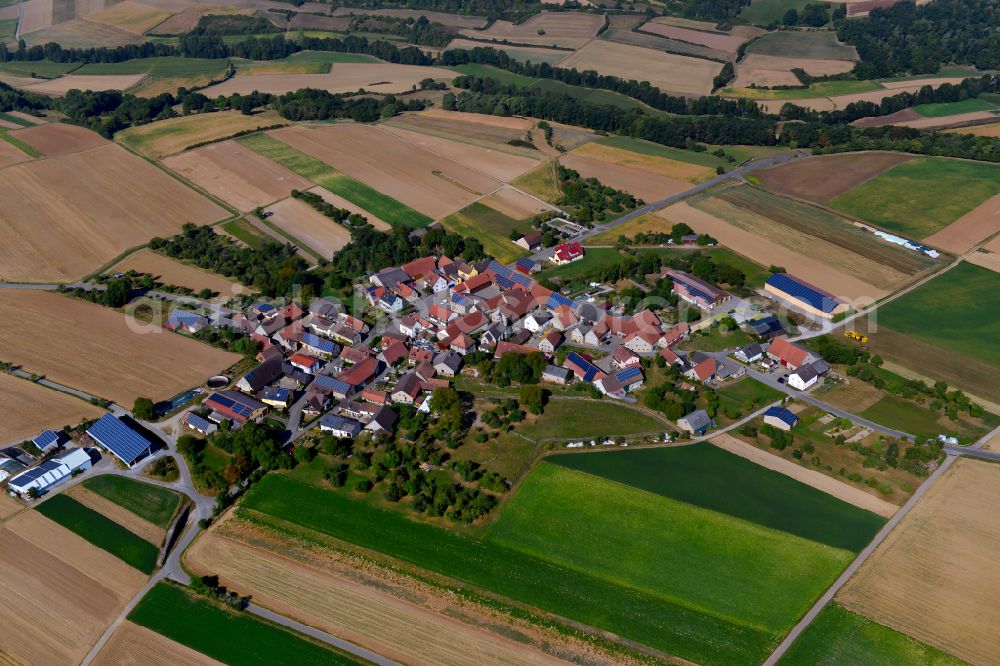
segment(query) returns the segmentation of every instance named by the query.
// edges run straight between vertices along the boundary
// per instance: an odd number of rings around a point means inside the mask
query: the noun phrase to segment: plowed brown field
[[[1000,466],[961,457],[944,474],[856,574],[837,597],[841,604],[878,622],[894,628],[972,663],[997,663],[1000,658],[1000,635],[994,629],[1000,618],[1000,599],[995,592],[1000,582],[1000,561],[996,547],[1000,534]]]
[[[713,78],[722,67],[721,63],[702,59],[676,55],[640,47],[603,41],[593,41],[569,58],[559,63],[560,67],[596,71],[603,74],[617,76],[626,79],[645,80],[665,91],[694,95],[706,95],[711,91]]]
[[[0,318],[19,322],[18,328],[8,327],[0,331],[4,360],[22,364],[27,371],[43,374],[54,381],[129,406],[138,395],[160,400],[166,399],[185,389],[199,385],[207,378],[231,366],[241,357],[156,327],[146,327],[138,322],[132,322],[141,332],[132,331],[128,317],[116,311],[83,301],[46,292],[19,290],[0,290]]]
[[[334,253],[351,241],[350,232],[343,226],[319,212],[306,203],[290,197],[265,209],[272,214],[267,221],[270,225],[277,227],[300,241],[326,259],[331,258]]]
[[[66,155],[107,145],[110,143],[95,132],[78,126],[58,123],[54,123],[22,129],[11,133],[12,136],[27,144],[47,157],[54,157]]]
[[[895,153],[850,153],[816,157],[757,171],[754,175],[761,180],[764,186],[769,190],[809,201],[825,203],[875,177],[897,165],[910,160],[912,156]]]
[[[968,251],[979,243],[1000,231],[1000,194],[989,199],[942,230],[924,239],[926,243],[956,254],[960,254]],[[995,240],[991,245],[995,248],[997,244]]]

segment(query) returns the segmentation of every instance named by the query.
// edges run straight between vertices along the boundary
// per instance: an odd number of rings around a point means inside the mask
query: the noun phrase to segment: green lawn
[[[126,477],[114,475],[101,475],[85,480],[83,486],[130,511],[142,518],[160,527],[167,528],[180,502],[180,495],[174,491]]]
[[[398,201],[351,177],[336,170],[331,166],[263,133],[259,133],[241,137],[236,140],[243,145],[356,204],[378,218],[390,223],[396,223],[413,228],[419,228],[427,225],[432,221],[429,217],[412,209]]]
[[[250,613],[233,611],[207,599],[193,595],[177,585],[161,582],[151,589],[128,616],[129,620],[224,663],[231,664],[268,666],[274,664],[320,664],[343,665],[362,663],[288,630],[260,619]]]
[[[0,73],[18,76],[28,77],[34,74],[38,76],[49,78],[53,78],[67,74],[75,70],[80,67],[80,63],[62,63],[43,60],[39,61],[12,61],[4,63],[0,63]]]
[[[844,664],[862,664],[870,666],[957,666],[964,662],[918,640],[845,609],[835,604],[828,605],[792,646],[779,663],[783,666],[838,666]]]
[[[621,263],[626,259],[613,248],[586,248],[584,258],[562,266],[556,266],[550,262],[545,262],[544,267],[537,277],[550,279],[555,278],[570,280],[581,277],[600,266]]]
[[[496,210],[478,202],[474,202],[464,209],[449,216],[441,221],[445,228],[466,238],[473,237],[481,241],[486,252],[505,264],[512,262],[528,253],[524,249],[511,242],[510,231],[515,230],[523,234],[532,228],[528,220],[516,220]]]
[[[476,64],[464,64],[447,68],[465,75],[496,79],[506,85],[514,85],[526,87],[535,83],[538,79],[533,78],[521,75],[502,69],[488,65]]]
[[[77,534],[94,545],[109,552],[123,561],[146,574],[150,574],[154,570],[159,552],[158,548],[110,519],[65,495],[57,495],[40,504],[37,509],[42,514]]]
[[[164,56],[147,58],[135,59],[112,63],[88,63],[73,73],[83,75],[103,75],[148,74],[152,76],[166,77],[211,74],[219,73],[220,77],[225,70],[228,63],[227,59],[212,59]]]
[[[970,98],[958,102],[938,103],[919,104],[912,109],[922,116],[934,118],[979,111],[992,111],[997,109],[996,105],[985,100],[976,98]]]
[[[750,377],[745,377],[735,382],[725,384],[719,391],[721,397],[741,407],[746,404],[754,403],[761,407],[782,398],[784,394]]]
[[[776,633],[789,628],[853,558],[851,551],[837,549],[726,515],[543,461],[528,477],[490,530],[488,539],[541,559],[634,589],[661,596],[677,604],[710,613],[733,624],[765,633]],[[598,459],[604,454],[583,454]]]
[[[641,412],[623,407],[615,401],[610,400],[598,402],[553,397],[546,406],[543,414],[534,422],[516,430],[530,439],[563,438],[586,438],[654,432],[663,432],[666,426],[660,421]]]
[[[1000,274],[985,268],[964,262],[878,310],[878,325],[912,336],[948,350],[968,355],[1000,368],[1000,300]]]
[[[690,446],[605,452],[598,454],[568,454],[549,457],[549,461],[573,469],[586,472],[696,506],[715,511],[837,548],[858,551],[870,541],[885,522],[881,517],[840,501],[827,494],[706,443],[698,443]]]
[[[811,0],[756,0],[746,7],[740,12],[740,17],[751,23],[758,25],[764,25],[780,21],[787,10],[794,7],[800,14]]]
[[[944,228],[1000,191],[1000,166],[986,163],[939,158],[919,158],[897,165],[877,177],[829,201],[830,206],[893,231],[918,239],[925,238]]]
[[[705,664],[760,663],[776,643],[776,635],[738,626],[705,612],[672,603],[663,597],[616,584],[608,580],[542,560],[493,542],[483,542],[412,519],[398,513],[378,509],[344,495],[295,481],[282,474],[270,474],[253,486],[238,506],[237,514],[266,528],[288,529],[286,522],[276,523],[270,516],[386,555],[568,618],[609,631],[669,653]],[[604,457],[601,453],[581,457]],[[617,512],[605,514],[617,518]]]
[[[885,426],[922,437],[935,437],[949,429],[938,424],[939,414],[919,405],[897,397],[887,395],[860,412],[860,416]]]
[[[708,152],[699,152],[671,147],[625,136],[616,135],[599,139],[597,143],[642,154],[686,162],[713,168],[720,166],[729,166],[726,161]]]
[[[718,327],[712,327],[703,330],[708,334],[703,335],[701,331],[692,334],[690,338],[680,345],[680,349],[712,352],[739,347],[754,341],[750,335],[741,330],[723,331]]]

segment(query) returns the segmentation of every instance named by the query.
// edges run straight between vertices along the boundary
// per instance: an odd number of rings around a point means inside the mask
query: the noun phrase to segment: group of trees
[[[557,203],[570,211],[575,219],[585,223],[605,221],[609,214],[620,214],[643,204],[632,195],[602,184],[595,178],[582,178],[578,172],[558,164],[556,170],[563,195]]]
[[[546,365],[545,357],[539,352],[529,354],[511,353],[505,354],[498,360],[494,361],[487,359],[481,360],[477,359],[467,360],[467,365],[475,365],[485,381],[500,387],[505,387],[515,384],[537,384]]]
[[[405,111],[419,111],[425,108],[426,104],[423,100],[415,99],[402,100],[394,96],[374,97],[365,96],[357,97],[354,93],[336,94],[323,90],[309,88],[287,93],[268,100],[276,111],[283,117],[293,121],[308,120],[325,120],[339,118],[348,118],[358,122],[372,122],[380,119],[394,116]]]
[[[283,30],[263,16],[249,16],[234,14],[221,15],[215,14],[209,14],[201,17],[196,27],[189,33],[196,35],[251,35],[283,32]]]
[[[365,15],[353,16],[348,27],[349,32],[356,32],[386,34],[397,36],[407,43],[436,47],[445,47],[454,37],[454,32],[439,23],[429,21],[424,15],[414,20],[414,17],[400,18],[387,16]]]

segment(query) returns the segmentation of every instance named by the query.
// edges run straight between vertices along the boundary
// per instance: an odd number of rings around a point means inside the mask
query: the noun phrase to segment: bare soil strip
[[[839,594],[838,601],[848,608],[973,663],[997,663],[1000,658],[1000,635],[994,629],[1000,617],[1000,599],[995,592],[1000,582],[1000,562],[995,547],[1000,537],[1000,465],[964,458],[956,461],[927,493],[921,502],[911,511]]]
[[[57,123],[22,129],[11,133],[12,136],[27,144],[47,157],[55,157],[79,152],[108,145],[108,141],[95,132],[75,125]]]
[[[78,663],[145,581],[145,576],[114,557],[34,511],[24,511],[0,526],[0,595],[5,601],[0,607],[0,649],[25,663],[54,664]]]
[[[976,252],[969,255],[966,259],[969,262],[1000,273],[1000,237],[994,239],[985,245]]]
[[[161,545],[165,535],[165,530],[145,520],[128,510],[81,485],[77,485],[66,492],[76,500],[129,530],[154,545]]]
[[[5,373],[0,373],[0,403],[3,407],[3,415],[0,419],[0,443],[32,438],[46,428],[59,428],[65,425],[74,425],[85,419],[99,417],[104,413],[102,409],[69,395],[55,391]]]
[[[805,468],[798,464],[771,454],[728,434],[722,434],[712,439],[711,443],[727,451],[774,471],[778,472],[853,505],[887,518],[892,516],[899,508],[893,504],[817,471]]]

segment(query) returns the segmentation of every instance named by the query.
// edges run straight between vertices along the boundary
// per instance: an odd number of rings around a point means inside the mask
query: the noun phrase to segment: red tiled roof
[[[360,394],[361,399],[374,404],[383,405],[388,402],[388,396],[387,392],[367,389]]]
[[[674,352],[670,348],[665,348],[658,354],[665,359],[668,364],[672,365],[678,362],[681,358]]]
[[[312,367],[320,362],[320,360],[310,355],[301,353],[296,353],[291,356],[290,361],[292,364],[304,367]]]
[[[402,270],[413,279],[417,279],[435,270],[437,266],[437,261],[434,256],[427,256],[412,261],[402,266]]]
[[[557,245],[554,249],[554,256],[560,261],[567,261],[579,256],[583,256],[584,252],[583,248],[579,242],[573,242]]]
[[[538,350],[529,346],[516,344],[506,341],[501,341],[498,343],[493,357],[498,359],[508,353],[529,354],[538,352]]]
[[[407,347],[404,343],[396,341],[391,344],[386,348],[382,352],[383,357],[388,364],[393,365],[403,359],[407,358],[409,351]]]
[[[359,386],[364,384],[373,378],[378,366],[378,361],[373,358],[367,358],[341,373],[337,378],[353,386]]]
[[[704,381],[716,374],[718,367],[715,358],[709,357],[696,365],[691,369],[700,381]]]
[[[787,338],[779,337],[772,341],[767,352],[777,357],[787,365],[798,366],[806,362],[810,355],[809,351],[789,341]]]

